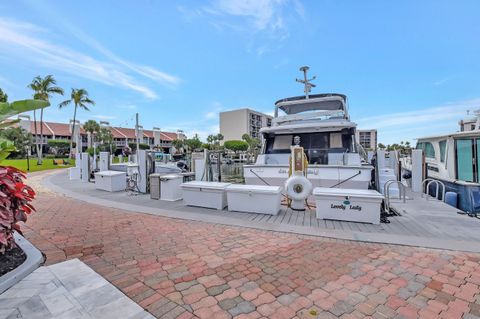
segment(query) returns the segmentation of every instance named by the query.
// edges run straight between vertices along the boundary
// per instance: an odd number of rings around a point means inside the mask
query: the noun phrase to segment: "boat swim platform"
[[[419,194],[409,193],[406,202],[396,199],[391,200],[391,207],[402,215],[389,217],[390,223],[382,223],[378,225],[329,220],[320,220],[316,218],[314,209],[302,212],[294,211],[284,206],[276,216],[262,214],[246,213],[185,206],[182,200],[173,202],[151,199],[149,194],[130,195],[126,192],[108,192],[95,189],[95,183],[85,183],[78,180],[70,181],[66,170],[61,170],[45,177],[42,182],[43,186],[57,193],[79,200],[102,206],[120,209],[133,213],[143,213],[172,218],[211,223],[306,235],[365,242],[401,245],[471,252],[480,252],[480,219],[458,214],[457,209],[437,200],[421,198]]]

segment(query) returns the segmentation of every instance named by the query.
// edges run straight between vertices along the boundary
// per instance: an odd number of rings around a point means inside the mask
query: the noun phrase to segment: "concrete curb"
[[[319,229],[301,226],[264,223],[232,218],[224,216],[213,215],[184,211],[176,211],[133,204],[121,203],[107,199],[99,198],[89,195],[79,194],[53,183],[52,178],[61,172],[56,172],[47,176],[41,181],[43,186],[55,192],[71,198],[101,206],[114,208],[136,213],[143,213],[157,216],[217,224],[250,228],[269,231],[273,231],[303,235],[329,238],[367,243],[386,244],[434,249],[438,249],[469,252],[480,252],[480,243],[468,241],[422,237],[354,231],[350,231],[326,229]]]
[[[15,231],[14,235],[15,241],[19,247],[23,250],[27,257],[25,261],[19,266],[13,270],[0,277],[0,294],[7,290],[21,280],[37,269],[44,260],[42,253],[26,239]]]

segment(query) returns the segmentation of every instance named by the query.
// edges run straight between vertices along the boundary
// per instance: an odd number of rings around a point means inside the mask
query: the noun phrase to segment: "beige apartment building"
[[[246,133],[255,138],[260,138],[259,132],[262,127],[271,126],[271,124],[273,117],[269,115],[246,108],[233,110],[220,113],[220,132],[224,137],[224,141],[231,140],[241,140],[243,135]]]
[[[376,150],[377,146],[377,130],[375,129],[363,130],[357,129],[356,132],[356,140],[364,149],[369,150]]]

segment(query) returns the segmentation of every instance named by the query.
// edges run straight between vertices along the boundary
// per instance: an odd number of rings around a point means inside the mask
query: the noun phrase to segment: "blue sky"
[[[218,131],[218,111],[246,107],[272,113],[274,101],[284,97],[302,94],[302,87],[293,80],[301,75],[297,69],[303,65],[310,65],[312,74],[317,76],[315,93],[336,92],[348,94],[351,117],[362,128],[378,128],[379,142],[388,143],[457,130],[457,121],[466,116],[466,110],[480,109],[480,2],[463,0],[341,1],[330,0],[306,1],[295,0],[127,1],[114,0],[104,1],[19,1],[0,0],[0,85],[12,100],[27,98],[32,94],[26,87],[34,76],[52,74],[68,93],[71,87],[87,89],[96,105],[91,112],[80,112],[79,119],[109,120],[112,125],[133,126],[134,113],[139,112],[141,124],[147,129],[158,126],[165,130],[184,129],[188,136],[197,133],[202,137]],[[72,115],[72,110],[57,110],[61,97],[52,100],[52,105],[45,113],[46,120],[66,122]]]

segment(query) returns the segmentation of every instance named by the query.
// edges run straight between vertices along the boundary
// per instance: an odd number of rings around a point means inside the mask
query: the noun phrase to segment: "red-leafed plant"
[[[22,182],[26,177],[23,172],[13,167],[8,167],[0,166],[0,254],[1,254],[15,246],[13,235],[14,230],[20,232],[19,222],[25,222],[27,219],[27,215],[36,210],[30,203],[35,198],[35,193],[33,189]]]
[[[27,215],[31,213],[34,209],[30,202],[35,198],[35,193],[32,188],[24,184],[23,181],[26,177],[24,173],[16,168],[10,167],[0,166],[0,255],[9,249],[15,246],[13,234],[14,230],[20,231],[18,223],[27,221]],[[19,122],[21,120],[9,120],[8,118],[21,113],[45,108],[49,106],[50,104],[44,95],[35,94],[35,98],[41,99],[15,101],[11,103],[7,102],[7,95],[2,93],[0,101],[0,130]],[[0,162],[7,158],[11,152],[15,151],[16,149],[11,141],[0,138]]]

